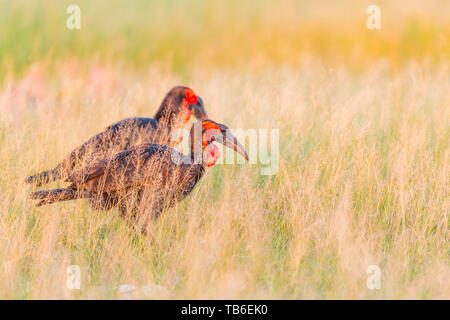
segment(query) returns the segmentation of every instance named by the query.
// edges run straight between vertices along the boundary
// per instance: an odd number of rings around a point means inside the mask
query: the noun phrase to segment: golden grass
[[[370,31],[365,26],[367,1],[222,0],[206,2],[198,0],[150,1],[75,1],[82,10],[82,30],[70,31],[65,28],[65,8],[74,1],[46,0],[0,0],[0,208],[0,298],[118,298],[118,285],[156,286],[150,295],[136,294],[144,298],[382,298],[450,298],[449,237],[450,90],[449,1],[381,1],[382,30]],[[26,175],[55,166],[67,153],[109,124],[129,116],[152,116],[170,86],[186,84],[203,97],[210,117],[233,128],[280,128],[280,168],[273,177],[259,175],[261,165],[217,165],[210,169],[192,195],[154,222],[148,238],[132,232],[116,211],[94,212],[83,199],[35,209],[27,197],[32,188],[22,182]],[[81,290],[66,289],[66,268],[73,263],[81,267]],[[368,265],[378,265],[381,270],[381,290],[367,290]]]
[[[357,75],[342,67],[330,69],[313,59],[301,61],[300,68],[266,66],[260,71],[229,68],[198,68],[184,81],[166,66],[154,64],[138,71],[119,65],[66,59],[52,63],[56,73],[47,74],[48,62],[36,62],[19,77],[11,75],[5,79],[0,92],[0,164],[0,298],[116,298],[119,284],[159,285],[165,288],[145,297],[166,298],[450,298],[450,278],[448,240],[450,137],[450,116],[449,65],[443,61],[435,67],[411,62],[394,73],[385,62],[378,62]],[[116,211],[94,212],[83,199],[35,209],[27,197],[32,188],[22,182],[27,175],[53,166],[75,147],[114,121],[129,116],[152,116],[169,87],[183,82],[203,97],[211,118],[234,128],[280,128],[280,169],[273,177],[259,175],[260,165],[228,166],[219,165],[210,168],[191,196],[153,223],[148,239],[132,232]],[[67,290],[66,285],[66,268],[73,263],[81,267],[81,290]],[[378,265],[382,273],[380,290],[367,290],[368,265]]]

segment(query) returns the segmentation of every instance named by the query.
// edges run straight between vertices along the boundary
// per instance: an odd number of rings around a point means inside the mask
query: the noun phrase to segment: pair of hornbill
[[[212,143],[217,141],[236,151],[248,160],[248,156],[244,148],[231,133],[226,126],[208,119],[202,100],[191,88],[179,86],[173,88],[165,97],[154,118],[131,118],[122,120],[110,126],[71,152],[69,156],[53,169],[36,174],[25,179],[26,182],[38,186],[63,178],[70,184],[67,188],[37,191],[31,194],[31,198],[39,200],[38,206],[60,201],[87,198],[95,209],[107,210],[118,206],[123,217],[130,213],[133,218],[143,219],[144,228],[148,221],[187,196],[204,174],[206,167],[214,165],[219,156],[218,147]],[[172,136],[173,130],[179,128],[190,119],[192,114],[199,120],[192,125],[190,132],[190,153],[186,155],[180,153],[173,148]]]

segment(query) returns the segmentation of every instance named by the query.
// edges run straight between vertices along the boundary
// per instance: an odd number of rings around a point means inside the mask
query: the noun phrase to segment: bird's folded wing
[[[65,181],[68,182],[79,184],[85,183],[104,174],[105,183],[112,184],[120,182],[122,184],[128,185],[133,183],[138,183],[139,176],[137,175],[139,168],[143,166],[144,163],[155,155],[168,148],[165,146],[153,144],[141,144],[119,153],[111,159],[104,159],[97,162],[70,175]]]
[[[76,171],[66,178],[65,181],[77,184],[81,184],[86,182],[104,173],[106,168],[108,165],[108,160],[101,160],[90,166],[86,167]]]

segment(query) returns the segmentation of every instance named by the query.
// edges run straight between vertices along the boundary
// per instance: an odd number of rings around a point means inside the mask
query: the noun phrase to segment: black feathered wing
[[[169,161],[171,148],[163,145],[155,144],[145,144],[137,146],[131,148],[118,154],[114,158],[98,161],[93,165],[75,172],[66,179],[66,182],[70,182],[74,185],[85,190],[93,191],[97,193],[110,192],[128,188],[132,186],[143,186],[150,176],[154,175],[155,171],[161,170],[165,161]],[[160,161],[163,157],[164,161]]]
[[[104,130],[91,138],[81,145],[73,150],[59,165],[54,168],[26,178],[25,182],[30,183],[34,183],[38,186],[61,178],[72,173],[78,167],[83,167],[89,163],[127,149],[131,146],[141,142],[145,142],[160,143],[159,138],[161,132],[157,132],[158,128],[158,121],[152,118],[139,118],[138,117],[124,119],[109,126]]]

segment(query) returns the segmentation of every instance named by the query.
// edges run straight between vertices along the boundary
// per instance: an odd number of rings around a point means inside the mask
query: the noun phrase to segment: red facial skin
[[[189,121],[192,114],[192,112],[189,108],[189,105],[192,104],[196,104],[197,102],[197,97],[193,91],[193,90],[187,88],[185,89],[184,89],[186,97],[187,98],[183,98],[182,103],[183,106],[185,111],[185,114],[183,119],[184,123],[187,123]]]
[[[220,156],[219,148],[215,145],[211,144],[205,147],[204,152],[205,162],[207,167],[211,167],[212,166],[216,163]]]
[[[220,156],[220,152],[218,147],[209,142],[212,141],[211,137],[221,133],[219,128],[216,124],[209,122],[203,122],[203,126],[205,130],[202,136],[203,152],[204,157],[207,167],[211,167],[216,163]]]

